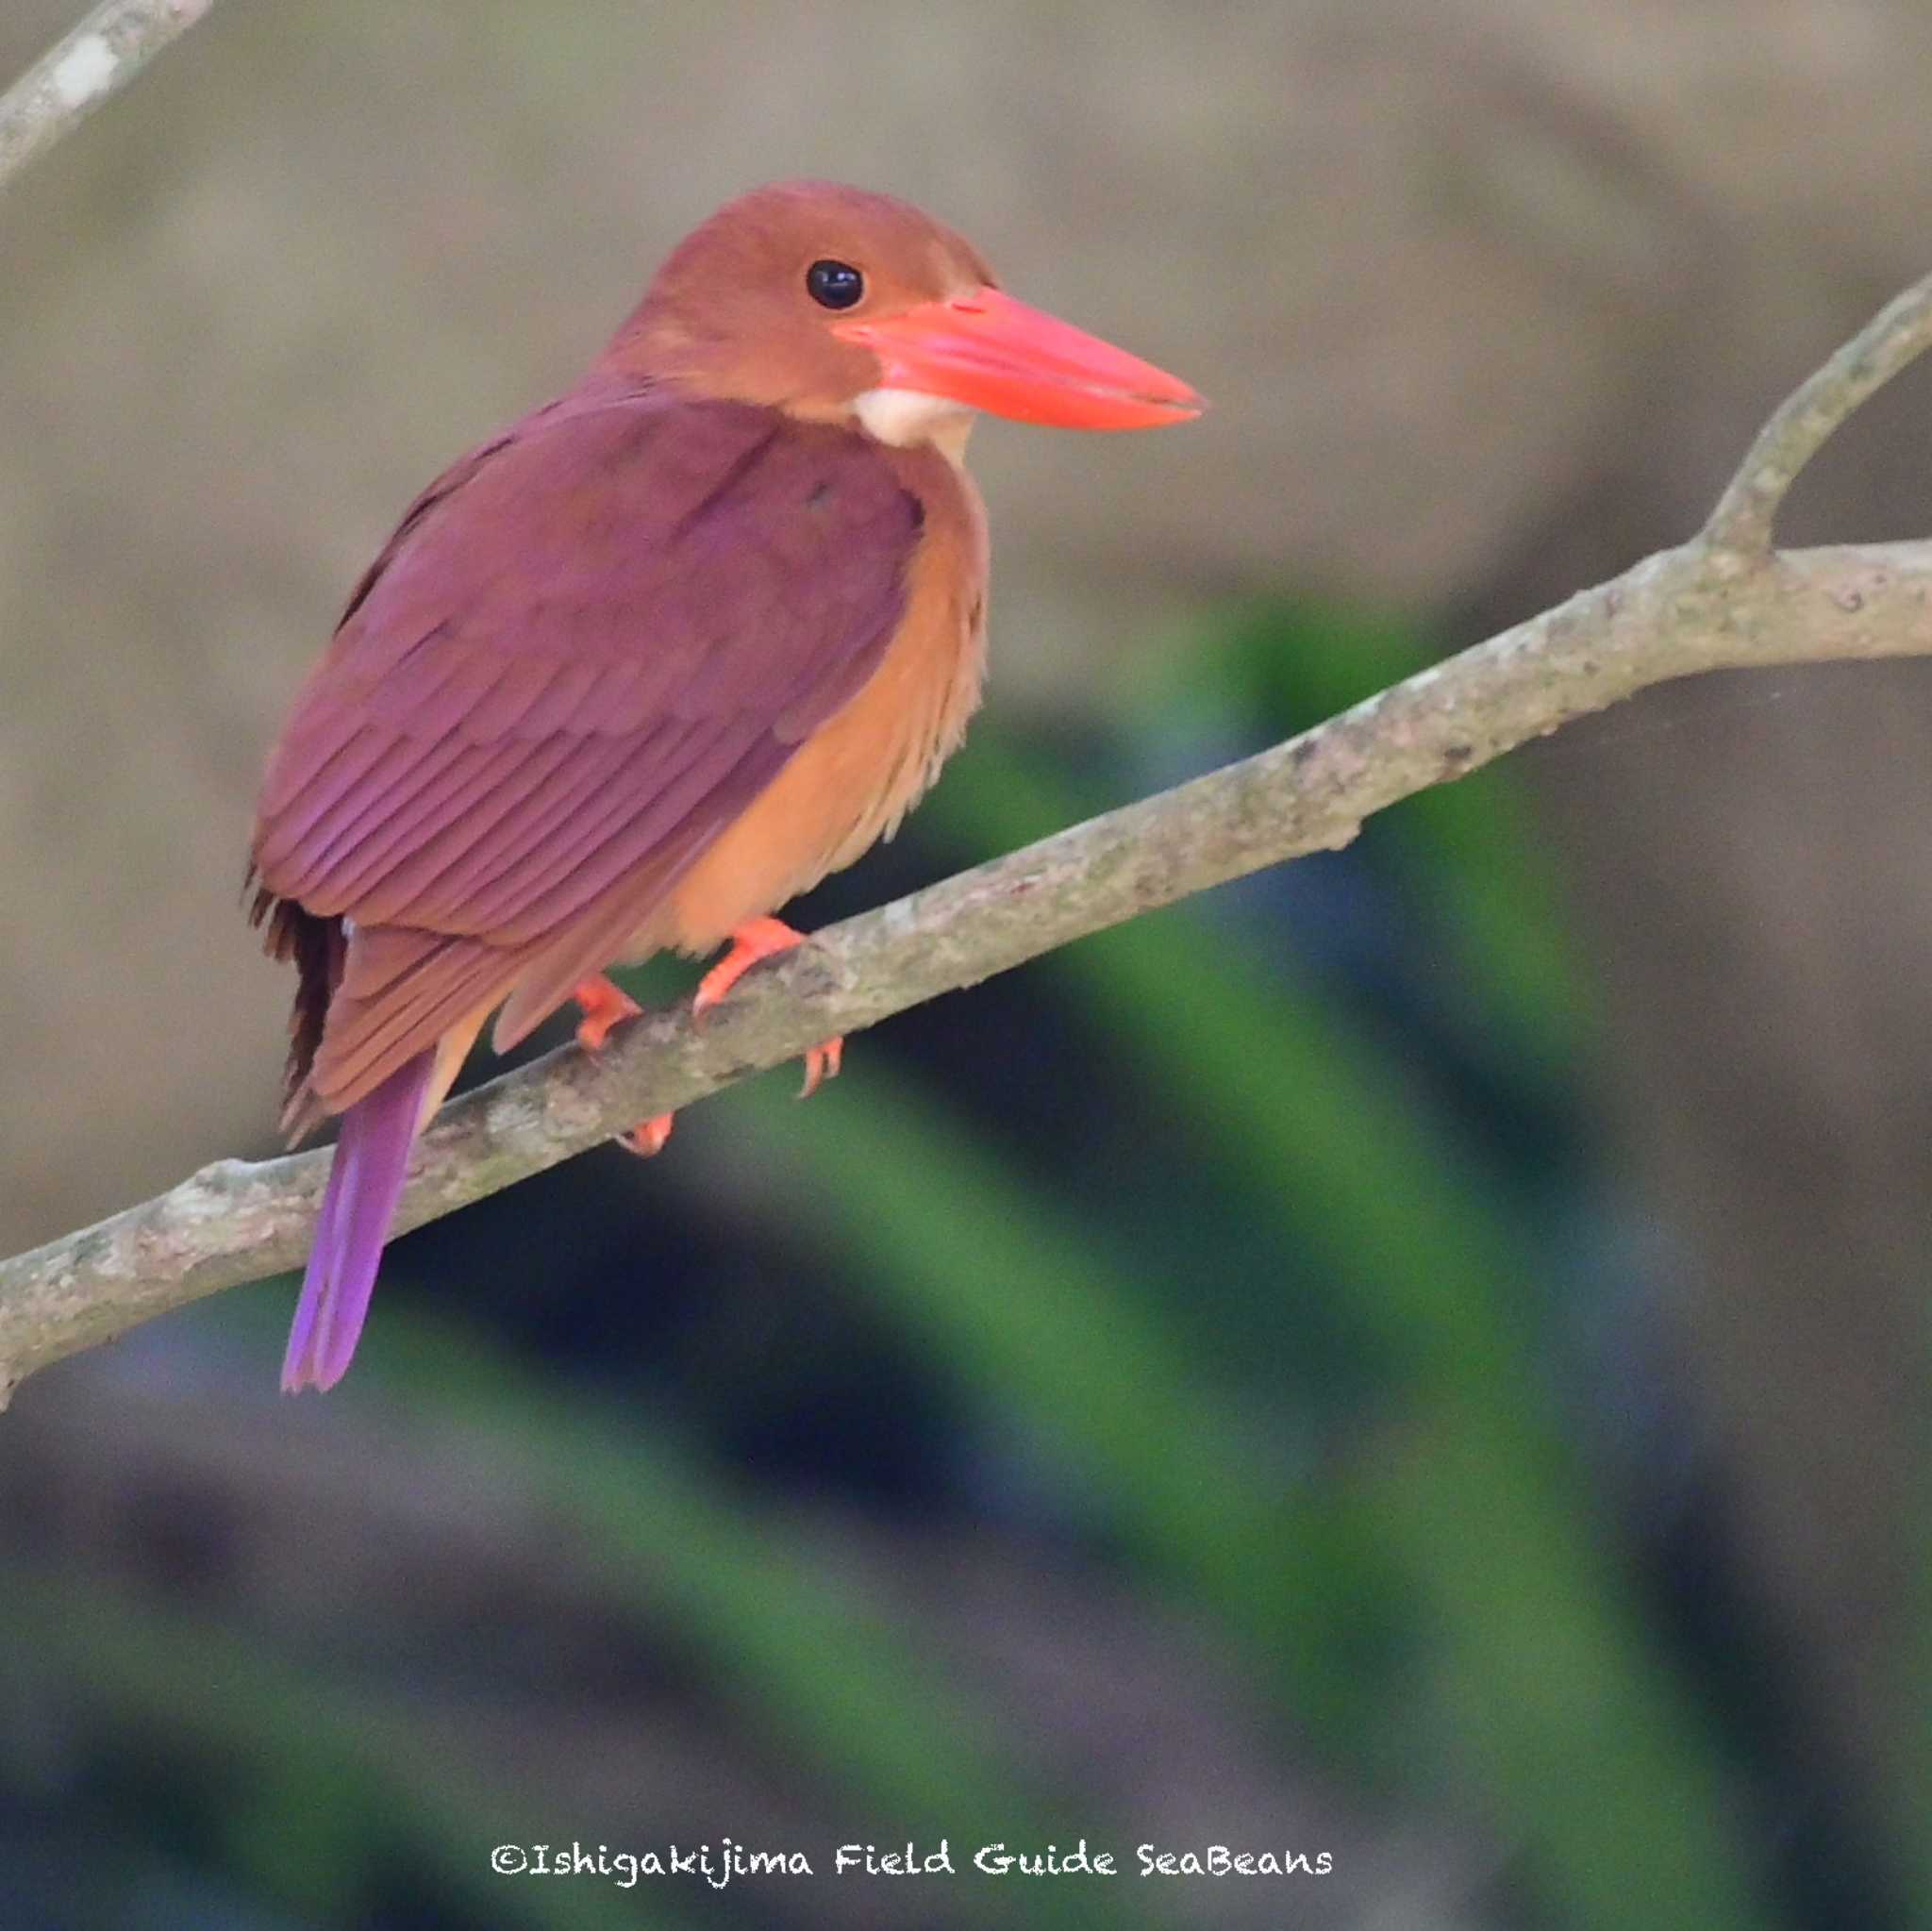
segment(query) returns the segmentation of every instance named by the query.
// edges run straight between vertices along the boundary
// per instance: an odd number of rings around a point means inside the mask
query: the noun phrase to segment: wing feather
[[[921,510],[880,453],[857,437],[743,406],[683,399],[603,377],[465,457],[420,498],[354,594],[334,643],[305,687],[265,775],[252,846],[266,894],[349,923],[353,934],[313,1076],[333,1109],[539,961],[547,985],[593,942],[619,950],[684,871],[777,774],[797,745],[864,687],[900,622]],[[531,998],[519,998],[515,1025],[533,1024]]]

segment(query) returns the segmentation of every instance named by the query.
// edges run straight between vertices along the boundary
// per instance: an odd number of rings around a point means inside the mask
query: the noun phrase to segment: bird
[[[792,179],[742,193],[686,236],[578,384],[464,453],[416,498],[360,580],[267,757],[250,843],[250,913],[269,954],[297,969],[281,1124],[294,1141],[339,1115],[341,1124],[281,1371],[284,1391],[335,1386],[354,1357],[416,1137],[441,1103],[485,1024],[501,1053],[574,1001],[586,1051],[640,1010],[608,973],[666,950],[723,957],[698,982],[694,1008],[714,1007],[748,967],[802,941],[777,909],[894,830],[958,743],[981,695],[989,549],[985,511],[962,456],[979,412],[1043,425],[1110,431],[1180,423],[1206,407],[1177,377],[1010,295],[963,236],[900,198],[829,182]],[[806,1091],[841,1069],[836,1039],[806,1056]],[[668,1114],[623,1137],[633,1152],[656,1153],[670,1132]]]

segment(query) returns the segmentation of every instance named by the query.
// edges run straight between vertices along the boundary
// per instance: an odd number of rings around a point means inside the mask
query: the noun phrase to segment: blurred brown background
[[[1912,0],[1676,0],[1607,8],[1561,0],[1358,0],[1273,6],[532,7],[503,0],[233,0],[0,202],[0,829],[11,942],[0,959],[0,1247],[25,1246],[164,1186],[209,1157],[268,1149],[287,986],[257,955],[236,909],[252,785],[277,717],[355,574],[421,480],[482,431],[573,377],[672,241],[732,191],[777,174],[827,174],[903,192],[972,234],[1014,290],[1186,374],[1218,405],[1193,430],[1109,447],[989,426],[974,448],[995,530],[994,707],[1075,729],[1128,666],[1176,645],[1182,612],[1205,599],[1283,586],[1424,616],[1463,641],[1688,533],[1783,390],[1932,258],[1932,17]],[[1932,956],[1927,674],[1906,665],[1665,691],[1524,759],[1604,1001],[1602,1100],[1630,1198],[1673,1256],[1664,1303],[1630,1314],[1696,1418],[1696,1470],[1737,1508],[1751,1589],[1824,1758],[1848,1788],[1909,1788],[1924,1719],[1910,1640],[1922,1555]],[[1789,539],[1914,537],[1932,525],[1932,383],[1904,381],[1836,443],[1793,501]],[[0,21],[0,70],[16,71],[72,20],[69,0],[11,0]],[[63,1399],[54,1373],[24,1393],[10,1434]]]

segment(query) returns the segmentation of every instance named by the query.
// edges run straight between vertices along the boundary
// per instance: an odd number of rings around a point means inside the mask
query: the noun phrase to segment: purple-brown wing
[[[850,433],[791,422],[772,411],[599,382],[536,414],[459,461],[418,501],[356,593],[331,648],[304,689],[266,772],[252,847],[266,891],[320,917],[350,919],[358,935],[390,932],[393,977],[421,977],[437,961],[453,990],[391,1001],[380,1027],[398,1051],[452,1001],[490,980],[491,955],[525,956],[574,923],[621,910],[641,923],[662,890],[774,779],[796,745],[863,687],[899,624],[922,512],[880,454]],[[360,1003],[382,986],[374,945],[366,945]],[[367,1025],[358,1061],[394,1058]]]

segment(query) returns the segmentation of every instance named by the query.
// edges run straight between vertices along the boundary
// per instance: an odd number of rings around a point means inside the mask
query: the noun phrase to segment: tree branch
[[[1703,535],[1712,547],[1760,556],[1771,549],[1774,515],[1797,475],[1839,426],[1867,399],[1932,344],[1932,275],[1898,295],[1789,397],[1763,426],[1706,524]]]
[[[1699,536],[1381,692],[1292,740],[1207,776],[1103,816],[837,926],[749,976],[698,1030],[687,1006],[635,1022],[596,1059],[567,1046],[449,1105],[418,1144],[397,1229],[439,1217],[581,1152],[648,1116],[688,1104],[839,1033],[848,1034],[1085,936],[1268,865],[1348,843],[1368,815],[1656,683],[1716,669],[1932,655],[1932,541],[1774,552],[1758,541],[1804,461],[1854,408],[1932,340],[1932,276],[1890,306],[1776,412]],[[0,1265],[0,1402],[27,1373],[194,1299],[301,1262],[330,1155],[319,1150],[259,1163],[219,1161],[161,1196]]]
[[[105,0],[0,97],[0,190],[30,161],[130,80],[158,51],[206,16],[215,0]]]

